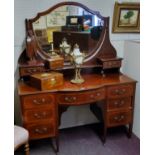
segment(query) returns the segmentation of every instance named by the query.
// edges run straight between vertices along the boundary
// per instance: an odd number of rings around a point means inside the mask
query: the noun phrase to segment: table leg
[[[131,123],[129,124],[128,133],[127,134],[128,138],[131,138],[132,134],[133,123]]]
[[[52,137],[52,146],[54,150],[56,153],[59,152],[59,138],[58,137],[54,137],[53,139]],[[53,142],[53,141],[55,141],[55,146]]]

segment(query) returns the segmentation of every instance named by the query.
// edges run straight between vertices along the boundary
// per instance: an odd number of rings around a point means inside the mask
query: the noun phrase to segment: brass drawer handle
[[[46,114],[48,113],[44,112],[42,114],[44,117],[48,115]]]
[[[47,114],[48,113],[44,112],[40,114],[36,113],[34,115],[35,118],[39,119],[43,118],[47,116]]]
[[[30,70],[27,70],[28,73],[33,73],[32,70],[28,69]]]
[[[94,98],[94,95],[92,94],[89,96],[92,98]]]
[[[42,101],[43,104],[45,101],[45,99],[43,97],[41,101]]]
[[[45,126],[43,129],[44,132],[47,132],[47,128]]]
[[[120,92],[120,94],[122,94],[126,93],[126,89],[122,89]]]
[[[45,99],[43,98],[42,97],[41,101],[37,101],[35,98],[33,101],[34,104],[39,105],[45,103]]]
[[[117,88],[115,91],[116,94],[119,94],[120,92]]]
[[[121,106],[125,104],[125,102],[126,101],[122,100],[119,102],[115,101],[114,104],[116,106]]]
[[[119,115],[121,116],[115,116],[114,119],[115,120],[119,122],[125,119],[125,116],[123,115]]]
[[[117,107],[118,104],[117,100],[116,102],[115,100],[114,105],[116,105]]]
[[[73,97],[67,97],[63,98],[65,99],[65,101],[71,102],[76,101],[77,98],[75,96]]]
[[[35,72],[38,70],[36,69],[31,70],[34,72]]]
[[[94,94],[92,94],[91,93],[90,98],[94,99],[92,98],[95,98]],[[101,96],[101,93],[98,92],[96,95],[97,97]]]
[[[47,128],[45,127],[41,129],[36,128],[35,131],[37,133],[42,134],[47,132]]]
[[[69,101],[69,98],[67,97],[65,97],[65,101]]]
[[[126,89],[118,90],[117,88],[115,91],[115,94],[120,95],[124,94],[125,92],[126,94]]]
[[[42,103],[38,102],[35,98],[33,101],[33,103],[34,103],[38,105]]]
[[[37,113],[35,113],[34,116],[35,118],[40,119],[42,117]]]
[[[110,67],[113,65],[112,62],[109,62],[108,65]]]
[[[35,130],[36,133],[42,134],[43,132],[43,131],[37,128]]]
[[[76,101],[76,97],[73,97],[73,101]]]
[[[121,100],[119,106],[121,106],[125,104],[125,101],[123,100]]]
[[[98,98],[101,94],[99,93],[97,93]]]
[[[28,73],[32,73],[37,72],[37,69],[28,69],[27,71]]]

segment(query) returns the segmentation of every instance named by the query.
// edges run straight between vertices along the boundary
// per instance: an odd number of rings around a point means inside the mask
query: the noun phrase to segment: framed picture
[[[83,25],[84,20],[83,17],[84,16],[67,16],[66,19],[67,17],[66,25]]]
[[[112,32],[115,33],[139,33],[140,31],[140,3],[120,3],[116,2],[114,8],[113,21]]]

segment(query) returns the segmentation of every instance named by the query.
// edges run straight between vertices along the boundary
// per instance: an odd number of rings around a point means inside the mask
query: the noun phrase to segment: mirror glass
[[[78,6],[70,5],[65,5],[57,8],[48,14],[44,16],[41,16],[38,20],[33,23],[33,30],[38,41],[39,45],[43,50],[49,54],[51,54],[51,51],[55,51],[60,52],[59,47],[62,42],[62,41],[65,37],[67,39],[67,43],[71,45],[71,49],[73,50],[74,45],[78,43],[81,52],[84,52],[87,56],[91,54],[91,52],[95,47],[99,41],[104,24],[104,21],[97,16],[89,12],[83,8]]]

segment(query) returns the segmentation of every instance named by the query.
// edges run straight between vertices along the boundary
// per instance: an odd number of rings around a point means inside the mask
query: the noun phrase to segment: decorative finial
[[[79,44],[78,46],[77,42],[74,46],[74,48],[79,48]]]

